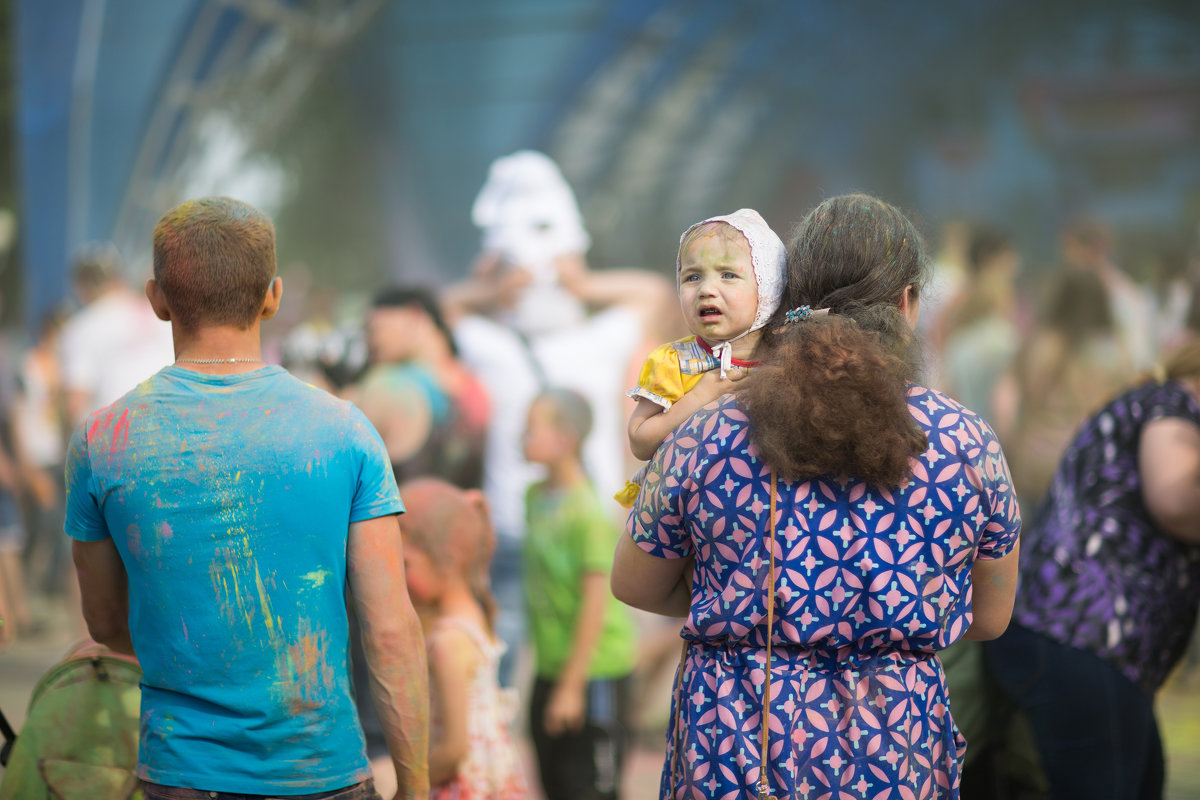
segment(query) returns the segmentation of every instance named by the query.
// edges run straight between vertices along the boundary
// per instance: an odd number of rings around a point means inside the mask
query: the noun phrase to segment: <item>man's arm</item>
[[[389,515],[350,524],[347,551],[348,585],[361,626],[363,647],[370,678],[371,694],[396,771],[398,788],[396,798],[425,798],[429,794],[428,750],[429,691],[425,647],[419,621],[411,603],[406,587],[401,537],[396,515]]]
[[[633,268],[592,270],[581,254],[561,256],[556,263],[561,284],[584,303],[597,309],[621,305],[627,307],[638,316],[645,328],[654,329],[661,324],[664,316],[668,317],[678,309],[677,298],[672,282],[661,275],[647,270]]]
[[[497,311],[511,309],[517,301],[521,291],[531,283],[532,277],[529,271],[523,268],[504,265],[498,253],[485,251],[478,256],[468,277],[443,289],[439,298],[445,320],[453,328],[462,317],[471,314],[488,315]]]
[[[94,640],[120,653],[134,655],[128,624],[128,586],[127,575],[118,551],[111,537],[97,541],[72,541],[72,554],[79,582],[83,615],[90,635]]]

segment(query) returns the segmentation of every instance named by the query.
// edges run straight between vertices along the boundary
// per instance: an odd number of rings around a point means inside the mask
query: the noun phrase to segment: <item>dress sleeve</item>
[[[1194,398],[1177,383],[1170,382],[1160,386],[1151,398],[1146,416],[1147,422],[1157,419],[1166,418],[1180,418],[1200,426],[1200,409]]]
[[[645,398],[668,410],[684,393],[678,353],[672,344],[665,344],[652,351],[643,364],[636,386],[627,391],[627,396],[634,398]]]
[[[705,421],[720,410],[706,408],[698,412],[669,435],[647,466],[640,493],[628,519],[626,530],[640,548],[649,554],[664,558],[685,558],[693,553],[693,541],[685,525],[685,504],[697,486],[695,476],[703,473],[705,457],[701,434]]]
[[[973,421],[979,432],[979,439],[982,446],[979,457],[982,462],[983,495],[990,513],[980,535],[976,557],[980,559],[999,559],[1009,554],[1016,545],[1022,525],[1019,506],[1006,459],[996,436],[988,424],[976,416]]]

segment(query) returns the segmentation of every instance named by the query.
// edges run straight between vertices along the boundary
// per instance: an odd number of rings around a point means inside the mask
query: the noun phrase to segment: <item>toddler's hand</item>
[[[696,395],[697,399],[702,401],[700,405],[706,405],[710,402],[735,389],[735,383],[745,377],[747,371],[739,367],[732,367],[727,371],[725,379],[721,377],[719,369],[714,369],[705,373],[689,393]]]

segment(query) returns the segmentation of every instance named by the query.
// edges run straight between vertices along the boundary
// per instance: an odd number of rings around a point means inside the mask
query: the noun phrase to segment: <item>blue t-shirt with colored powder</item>
[[[214,377],[171,365],[111,405],[92,414],[72,439],[67,461],[67,534],[78,540],[113,539],[129,577],[129,621],[133,644],[143,668],[139,776],[153,783],[246,794],[304,794],[333,790],[371,776],[347,675],[346,550],[349,523],[403,512],[384,445],[358,409],[273,367]]]

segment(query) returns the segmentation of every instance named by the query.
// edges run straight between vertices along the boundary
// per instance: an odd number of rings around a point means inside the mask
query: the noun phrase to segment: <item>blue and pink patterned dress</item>
[[[775,552],[776,574],[768,760],[773,795],[808,799],[957,798],[958,764],[967,744],[952,720],[943,672],[935,653],[961,638],[971,622],[971,568],[976,558],[1001,558],[1015,546],[1021,523],[1005,460],[994,434],[981,418],[940,393],[914,385],[908,394],[911,414],[930,439],[926,452],[912,461],[913,477],[902,487],[884,492],[854,480],[820,479],[796,483],[779,481]],[[729,395],[680,426],[657,452],[629,521],[628,532],[644,551],[663,558],[696,557],[690,614],[681,634],[689,644],[673,708],[660,796],[675,798],[754,798],[757,793],[764,678],[771,472],[749,441],[749,422]]]

